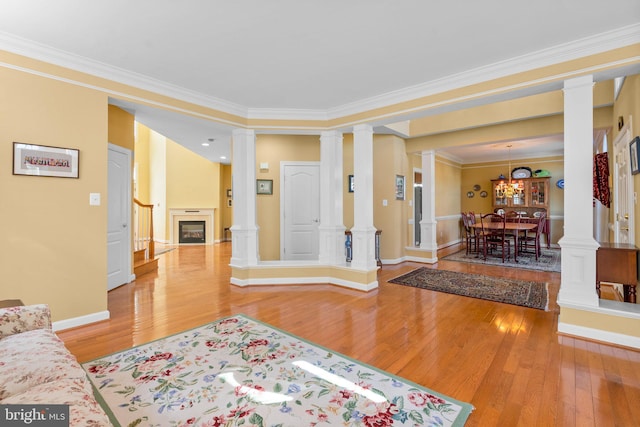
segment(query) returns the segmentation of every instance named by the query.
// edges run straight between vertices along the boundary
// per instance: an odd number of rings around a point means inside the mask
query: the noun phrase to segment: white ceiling
[[[458,2],[435,2],[420,0],[324,0],[320,1],[208,0],[173,1],[169,0],[113,0],[105,1],[67,0],[2,0],[0,19],[0,48],[104,75],[117,80],[135,81],[201,100],[202,104],[249,117],[264,117],[276,114],[334,114],[441,79],[520,58],[640,23],[640,2],[636,0],[541,0],[533,2],[494,0]],[[228,148],[230,129],[225,126],[113,100],[115,104],[134,111],[138,120],[168,137],[213,160]],[[199,144],[210,138],[216,139],[207,151]]]

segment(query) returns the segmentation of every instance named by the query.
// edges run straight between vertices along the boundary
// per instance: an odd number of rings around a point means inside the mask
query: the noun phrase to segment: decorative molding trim
[[[242,117],[284,120],[315,120],[324,121],[361,113],[427,96],[541,67],[552,65],[626,46],[640,42],[640,23],[566,43],[439,79],[325,110],[280,109],[272,108],[251,108],[166,83],[142,74],[132,72],[18,37],[4,32],[0,32],[0,49],[131,86]],[[481,97],[524,88],[528,86],[576,76],[591,71],[587,69],[574,71],[565,75],[559,75],[446,101],[381,115],[367,120],[378,120],[445,105],[467,101]],[[623,66],[625,62],[599,65],[595,70],[611,65]],[[626,63],[637,61],[637,57],[627,59]],[[354,122],[341,125],[345,128],[358,122]]]
[[[428,264],[433,264],[437,263],[438,259],[437,257],[433,258],[427,258],[412,256],[406,256],[404,261],[410,261]]]
[[[640,42],[640,24],[634,24],[625,27],[602,33],[527,54],[435,80],[384,94],[328,110],[328,117],[332,119],[359,113],[403,102],[494,79],[579,58],[634,44]],[[573,74],[582,74],[581,70]]]
[[[441,163],[449,165],[455,167],[461,168],[464,163],[463,159],[450,153],[440,151],[436,151],[436,156],[435,161]],[[419,152],[414,154],[419,156],[422,154]],[[450,162],[455,162],[455,164],[451,164]]]
[[[399,264],[405,261],[406,261],[406,257],[399,257],[401,258],[391,259],[381,259],[382,264],[385,265],[394,265]]]
[[[370,291],[378,288],[378,282],[376,281],[366,284],[343,280],[333,277],[295,277],[273,278],[253,278],[243,280],[232,277],[230,279],[231,284],[242,287],[253,285],[301,285],[299,284],[314,285],[327,283],[361,291]]]
[[[52,328],[54,332],[58,331],[72,328],[110,319],[110,312],[107,310],[104,311],[98,312],[87,315],[77,317],[54,322],[52,324]]]
[[[622,334],[570,324],[558,322],[558,331],[559,333],[577,337],[590,339],[602,342],[614,344],[633,348],[640,349],[640,338]]]
[[[0,49],[49,63],[96,76],[185,101],[244,117],[248,115],[248,108],[215,97],[209,96],[158,80],[148,76],[133,72],[61,50],[0,31]]]

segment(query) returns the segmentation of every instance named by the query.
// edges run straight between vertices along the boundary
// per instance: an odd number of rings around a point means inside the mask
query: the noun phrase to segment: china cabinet
[[[520,191],[516,191],[511,197],[507,197],[506,191],[501,191],[497,189],[500,184],[504,184],[509,185],[509,179],[500,179],[492,180],[493,198],[493,210],[496,211],[500,209],[509,210],[515,210],[521,212],[526,212],[527,216],[533,216],[536,211],[544,211],[549,215],[550,177],[541,177],[539,178],[532,178],[512,179],[511,184],[517,184]]]
[[[521,213],[521,220],[529,222],[537,221],[536,212],[545,212],[547,217],[542,232],[545,236],[547,247],[550,247],[550,177],[537,177],[531,178],[512,179],[511,184],[517,184],[518,190],[508,197],[505,187],[509,185],[509,179],[496,179],[491,181],[492,185],[493,203],[492,207],[494,212],[502,213],[508,211],[515,211]]]

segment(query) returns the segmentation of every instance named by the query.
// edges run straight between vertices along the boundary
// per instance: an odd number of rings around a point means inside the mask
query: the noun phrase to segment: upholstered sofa
[[[95,399],[91,385],[84,371],[73,355],[65,348],[64,344],[51,329],[50,309],[46,304],[19,306],[0,309],[0,404],[69,404],[70,426],[112,426],[107,416]]]

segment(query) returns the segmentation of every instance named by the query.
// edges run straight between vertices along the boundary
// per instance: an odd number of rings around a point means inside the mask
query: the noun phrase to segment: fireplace
[[[169,208],[169,244],[202,244],[211,245],[215,243],[214,226],[214,209],[202,208],[178,209]],[[193,231],[202,231],[202,226],[198,224],[198,228],[194,230],[190,225],[205,223],[204,224],[203,236],[199,236],[197,241],[192,240],[195,236],[183,236],[182,229],[185,227],[179,223],[185,223],[188,225],[186,230],[190,232]],[[185,242],[184,237],[188,237]]]
[[[206,221],[182,221],[182,219],[179,223],[179,243],[206,243]]]

